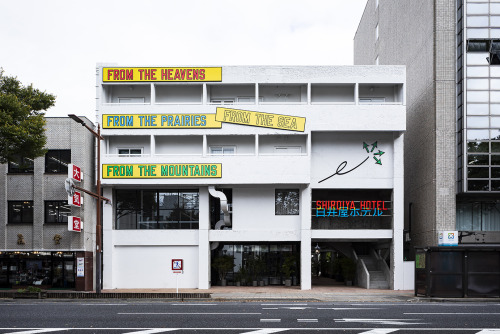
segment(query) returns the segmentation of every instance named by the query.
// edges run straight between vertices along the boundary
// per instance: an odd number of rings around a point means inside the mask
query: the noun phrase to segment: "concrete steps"
[[[366,256],[359,256],[359,258],[363,260],[368,271],[370,275],[370,289],[389,289],[389,284],[384,275],[382,271],[380,271],[378,267],[377,262],[373,257],[364,255]]]

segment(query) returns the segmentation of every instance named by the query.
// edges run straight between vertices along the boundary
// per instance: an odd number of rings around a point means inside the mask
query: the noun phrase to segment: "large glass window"
[[[50,150],[46,153],[45,160],[45,173],[68,173],[68,166],[71,162],[71,150]]]
[[[8,173],[33,173],[34,171],[34,160],[30,158],[23,157],[19,157],[10,162],[9,160],[8,167]]]
[[[198,190],[116,190],[116,229],[198,229],[199,225],[199,194]]]
[[[71,214],[71,208],[67,201],[45,201],[45,223],[67,223],[68,221],[67,217]]]
[[[299,215],[299,189],[275,189],[275,215]]]
[[[470,202],[466,203],[457,203],[457,219],[456,228],[460,231],[500,231],[500,203],[494,202]]]
[[[33,201],[8,201],[8,223],[33,223]]]

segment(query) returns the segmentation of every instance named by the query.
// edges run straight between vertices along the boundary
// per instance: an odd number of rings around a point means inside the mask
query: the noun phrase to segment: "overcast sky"
[[[33,83],[35,87],[57,96],[56,105],[47,111],[47,116],[64,116],[70,113],[86,116],[95,122],[95,67],[97,62],[111,62],[121,66],[165,66],[286,65],[352,65],[353,39],[367,0],[256,0],[250,1],[228,0],[95,0],[78,1],[64,0],[0,0],[0,65],[7,75],[16,76],[25,84]]]

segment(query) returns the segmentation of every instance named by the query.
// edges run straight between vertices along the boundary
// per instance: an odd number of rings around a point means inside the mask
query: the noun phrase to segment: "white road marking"
[[[298,322],[318,322],[318,319],[297,319]]]
[[[400,330],[398,329],[374,329],[372,330],[360,333],[358,334],[385,334],[394,332]]]
[[[277,310],[280,308],[261,308],[264,310]]]
[[[206,306],[210,305],[211,306],[216,306],[220,304],[207,303],[205,304],[201,303],[195,304],[191,303],[187,303],[185,304],[172,304],[170,305],[179,306]]]
[[[78,304],[81,306],[128,306],[128,304],[110,304],[94,303],[88,303],[86,304]]]
[[[500,315],[500,313],[403,313],[406,315]]]
[[[281,319],[260,319],[260,322],[281,322]]]
[[[146,330],[129,332],[123,333],[124,334],[150,334],[167,332],[179,330],[181,328],[171,328],[165,329],[167,328],[163,328],[161,329],[150,329]]]
[[[159,312],[157,313],[116,313],[119,315],[260,315],[263,313],[179,313],[173,313]]]
[[[59,331],[66,331],[69,329],[59,328],[51,328],[47,329],[36,329],[32,330],[8,333],[5,334],[28,334],[43,333]]]
[[[385,325],[401,325],[420,324],[424,324],[426,323],[414,322],[405,322],[408,321],[418,321],[421,319],[367,319],[349,318],[346,318],[342,319],[334,319],[336,323],[337,322],[352,323],[358,322],[363,323],[369,323]]]
[[[305,303],[301,304],[299,303],[296,303],[292,304],[261,304],[261,306],[306,306],[309,304]]]
[[[381,309],[379,308],[358,308],[340,307],[333,307],[331,308],[316,308],[319,310],[360,310],[377,309]]]
[[[57,331],[73,331],[77,330],[82,331],[102,331],[107,334],[111,331],[118,331],[121,333],[124,331],[140,331],[153,330],[155,329],[139,328],[65,328],[52,328],[48,329],[32,328],[5,328],[0,328],[3,331],[15,330],[17,332],[10,332],[4,334],[32,334]],[[449,332],[462,331],[469,332],[476,331],[475,334],[500,334],[500,329],[467,328],[438,328],[406,327],[403,329],[399,328],[397,330],[412,331],[426,331]],[[344,328],[320,328],[315,327],[313,328],[281,328],[278,330],[287,331],[302,331],[300,332],[311,331],[315,332],[320,331],[332,332],[334,331],[345,332],[346,330],[353,331],[364,331],[357,334],[375,333],[379,332],[372,332],[374,329],[354,327]],[[266,329],[259,329],[254,327],[250,328],[241,328],[230,327],[226,328],[158,328],[158,330],[165,331],[181,330],[184,331],[202,331],[206,332],[215,331],[221,332],[228,331],[249,331],[253,333],[257,330],[268,330]],[[261,322],[280,322],[282,319],[261,319]],[[396,330],[396,328],[391,328],[391,330]],[[370,330],[369,333],[365,331]]]
[[[240,334],[267,334],[280,332],[288,330],[289,329],[283,328],[274,328],[272,329],[262,329],[254,331],[246,332]]]

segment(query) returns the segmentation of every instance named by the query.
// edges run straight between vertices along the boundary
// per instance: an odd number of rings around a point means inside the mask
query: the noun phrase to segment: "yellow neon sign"
[[[294,131],[304,132],[306,118],[302,117],[267,113],[234,109],[218,107],[216,113],[216,121],[227,123],[246,125]]]
[[[178,128],[221,128],[223,124],[215,119],[215,114],[103,114],[102,123],[102,129],[152,129],[159,128],[163,129]]]
[[[102,81],[105,82],[217,82],[222,81],[222,67],[102,67]]]
[[[192,164],[102,164],[102,179],[148,179],[169,178],[173,179],[180,178],[222,178],[222,164],[199,164],[196,163]]]

